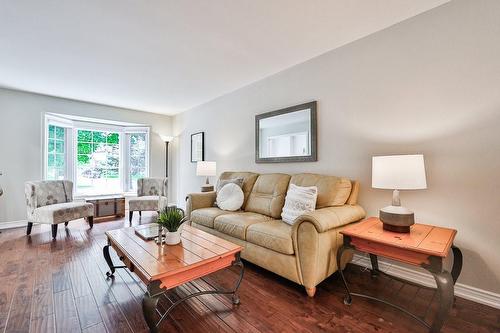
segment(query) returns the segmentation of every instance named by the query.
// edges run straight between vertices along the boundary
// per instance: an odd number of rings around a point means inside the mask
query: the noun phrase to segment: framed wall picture
[[[204,160],[204,132],[199,132],[191,135],[191,162],[205,161]]]

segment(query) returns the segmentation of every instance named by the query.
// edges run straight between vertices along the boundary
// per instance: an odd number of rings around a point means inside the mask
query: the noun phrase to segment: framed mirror
[[[316,113],[317,101],[306,103],[262,114],[256,115],[255,120],[255,149],[256,163],[308,162],[317,161],[317,118]]]

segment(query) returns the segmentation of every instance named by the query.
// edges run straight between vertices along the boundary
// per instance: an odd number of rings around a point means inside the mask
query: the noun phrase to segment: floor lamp
[[[173,137],[171,136],[164,136],[162,135],[161,137],[162,139],[165,143],[165,177],[168,178],[168,169],[169,151],[169,142],[173,140]]]

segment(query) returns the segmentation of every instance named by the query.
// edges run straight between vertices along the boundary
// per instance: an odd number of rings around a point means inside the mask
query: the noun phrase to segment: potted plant
[[[165,243],[168,245],[174,245],[179,244],[181,240],[180,236],[181,226],[185,220],[185,215],[183,210],[174,206],[166,207],[160,212],[156,222],[159,226],[159,239],[158,244],[163,244],[160,238],[163,233],[162,229],[166,229],[168,231],[165,235]]]

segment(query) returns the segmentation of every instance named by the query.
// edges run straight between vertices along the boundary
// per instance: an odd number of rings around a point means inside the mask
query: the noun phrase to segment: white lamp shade
[[[391,189],[404,190],[423,189],[427,188],[424,160],[423,155],[394,155],[392,156],[374,156],[372,159],[372,187],[380,189]]]
[[[197,162],[196,171],[196,175],[199,176],[215,176],[216,174],[216,162],[204,161],[199,161]]]
[[[172,141],[174,137],[172,136],[160,135],[160,136],[162,140],[162,141],[166,142],[170,142]]]

